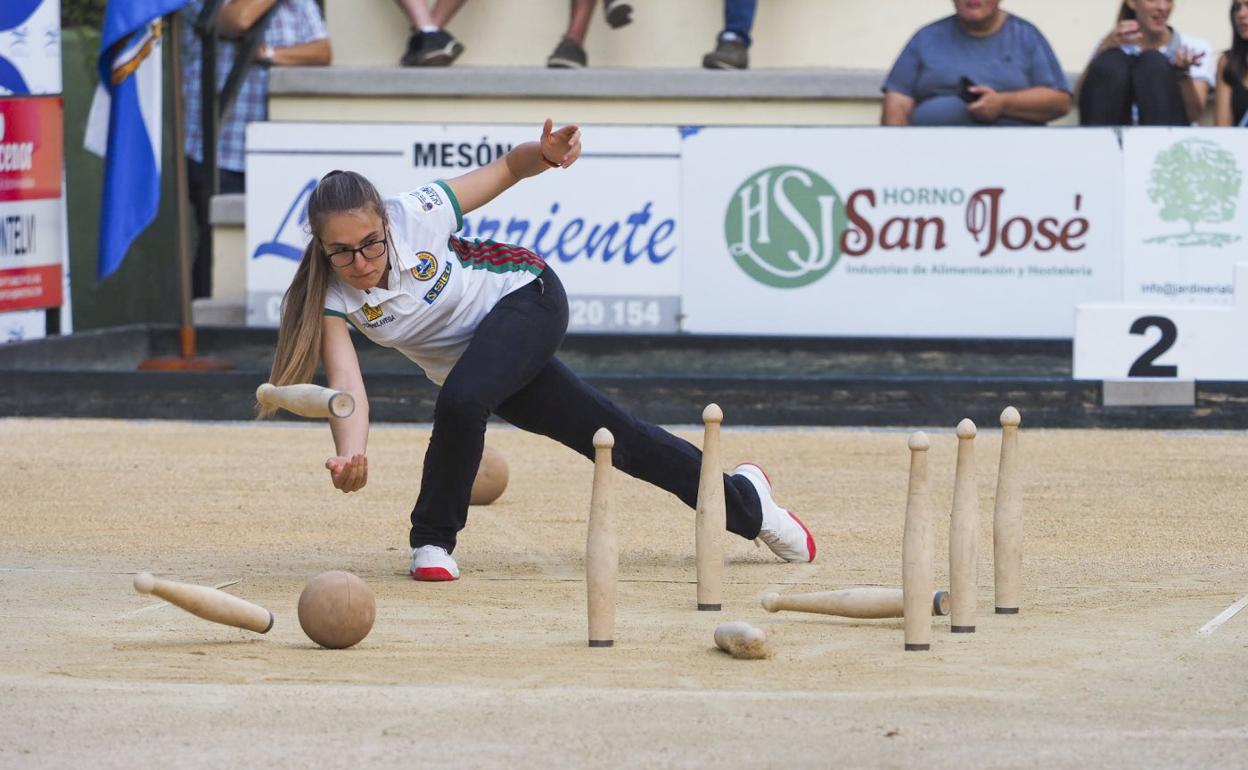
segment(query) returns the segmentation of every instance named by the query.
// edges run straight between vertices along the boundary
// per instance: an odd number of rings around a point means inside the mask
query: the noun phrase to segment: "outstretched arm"
[[[326,316],[322,322],[322,358],[330,388],[351,393],[356,403],[352,414],[345,418],[330,417],[329,422],[335,445],[336,455],[326,461],[334,486],[344,492],[359,491],[367,482],[367,443],[369,424],[369,411],[366,393],[357,357],[346,320],[335,316]]]
[[[581,155],[580,130],[575,124],[553,130],[553,121],[547,118],[539,142],[526,142],[515,147],[503,157],[461,176],[446,180],[459,202],[463,214],[484,205],[522,179],[534,176],[554,167],[569,167]]]

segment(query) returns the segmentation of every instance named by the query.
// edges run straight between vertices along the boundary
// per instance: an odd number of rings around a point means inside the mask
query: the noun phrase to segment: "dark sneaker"
[[[748,69],[748,48],[740,39],[720,37],[714,51],[705,55],[703,59],[703,67],[710,69]]]
[[[418,44],[415,51],[405,55],[402,63],[406,66],[420,66],[429,67],[450,65],[464,50],[464,45],[442,28],[434,32],[420,34]]]
[[[416,66],[417,58],[423,39],[423,33],[418,29],[413,29],[409,37],[405,51],[400,60],[401,65],[407,67]]]
[[[604,0],[604,8],[606,20],[611,28],[619,28],[628,25],[632,20],[631,16],[633,11],[632,4],[624,0]]]
[[[583,68],[587,66],[587,56],[583,48],[574,41],[568,38],[563,38],[554,51],[547,59],[547,68]]]

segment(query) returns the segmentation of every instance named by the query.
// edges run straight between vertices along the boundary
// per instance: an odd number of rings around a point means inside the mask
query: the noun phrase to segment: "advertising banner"
[[[1125,254],[1124,299],[1129,302],[1228,305],[1232,302],[1232,276],[1235,263],[1243,260],[1248,243],[1248,189],[1243,176],[1248,167],[1248,132],[1220,129],[1164,128],[1138,128],[1123,132],[1124,181],[1123,249]]]
[[[570,330],[578,332],[677,332],[681,281],[679,248],[680,134],[675,127],[592,126],[582,129],[594,138],[572,170],[555,169],[523,181],[487,205],[464,215],[463,237],[495,240],[524,246],[545,258],[560,275],[570,298]],[[263,123],[248,126],[246,221],[247,250],[247,323],[254,326],[277,326],[281,298],[292,278],[310,234],[305,218],[307,200],[318,179],[332,169],[355,169],[373,181],[383,196],[401,194],[436,179],[452,179],[501,157],[513,146],[539,138],[538,125],[458,125]]]
[[[0,4],[0,96],[9,95],[19,96],[60,94],[62,90],[60,0],[3,0]]]
[[[62,104],[59,96],[0,100],[0,312],[59,306],[62,302]]]
[[[721,128],[686,131],[681,150],[683,195],[681,213],[684,330],[697,333],[815,336],[1071,337],[1077,303],[1121,300],[1121,157],[1115,133],[1110,129],[1073,131],[844,128]]]

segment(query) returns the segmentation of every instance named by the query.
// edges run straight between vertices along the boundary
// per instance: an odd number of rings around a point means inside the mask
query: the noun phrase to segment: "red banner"
[[[0,312],[60,306],[62,302],[62,281],[60,264],[43,266],[11,269],[0,271]]]
[[[61,194],[63,155],[63,100],[59,97],[0,98],[0,202],[59,198]]]

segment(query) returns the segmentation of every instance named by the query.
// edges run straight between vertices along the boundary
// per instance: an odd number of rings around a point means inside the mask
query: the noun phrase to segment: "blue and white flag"
[[[102,280],[118,269],[134,239],[154,221],[160,204],[162,117],[162,59],[161,55],[162,17],[185,5],[188,0],[109,0],[106,10],[98,64],[100,83],[88,122],[85,147],[106,158],[102,198],[97,277]]]

